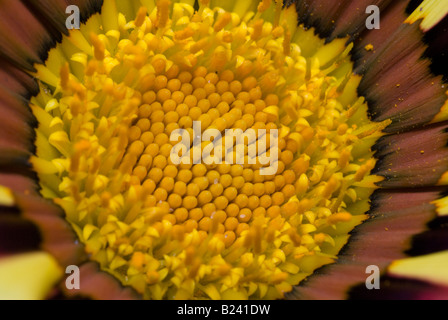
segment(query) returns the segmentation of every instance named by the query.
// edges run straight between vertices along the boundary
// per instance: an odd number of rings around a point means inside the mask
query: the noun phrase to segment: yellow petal
[[[423,19],[420,26],[421,26],[422,30],[427,31],[433,27],[448,14],[448,1],[444,0],[424,0],[421,4],[408,18],[405,22],[411,24],[420,19]]]
[[[444,104],[440,109],[439,113],[436,115],[432,121],[432,123],[435,123],[444,121],[448,119],[448,99],[446,99]],[[446,95],[448,97],[448,92],[447,90]]]
[[[9,188],[5,187],[0,185],[0,205],[5,206],[13,206],[15,202],[14,199],[12,192]]]
[[[59,79],[58,76],[51,72],[48,68],[43,65],[38,64],[40,65],[35,65],[36,71],[37,69],[36,77],[43,82],[48,84],[54,87],[57,87],[59,83]]]
[[[439,216],[448,216],[448,197],[443,197],[443,198],[435,200],[433,203],[436,205],[436,210]]]
[[[220,295],[219,292],[214,284],[210,284],[204,287],[204,292],[206,292],[209,297],[213,300],[218,300],[220,299]]]
[[[44,299],[54,285],[62,275],[62,270],[52,256],[47,253],[41,252],[32,253],[14,256],[0,259],[0,300],[35,300]]]
[[[441,284],[448,285],[448,251],[442,251],[444,252],[439,252],[422,256],[415,257],[398,260],[392,263],[388,269],[388,272],[394,275],[410,278],[426,281],[440,285]]]
[[[114,30],[118,30],[118,13],[116,4],[115,0],[105,0],[104,2],[102,12],[103,10],[103,26],[106,31]]]
[[[340,38],[342,39],[337,39],[327,44],[318,50],[318,51],[315,55],[319,62],[320,67],[324,68],[329,66],[330,63],[335,61],[346,49],[347,38]]]

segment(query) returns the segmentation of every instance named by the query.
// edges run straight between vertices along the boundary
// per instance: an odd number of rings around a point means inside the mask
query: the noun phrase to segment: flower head
[[[385,133],[409,129],[422,123],[411,110],[403,115],[392,108],[386,112],[371,112],[380,108],[377,104],[372,106],[358,92],[372,85],[378,74],[357,75],[351,57],[354,44],[349,37],[321,40],[313,30],[300,25],[301,4],[265,0],[240,3],[217,1],[135,1],[135,7],[115,0],[104,0],[100,13],[93,14],[78,30],[72,30],[49,53],[45,63],[33,65],[40,92],[30,99],[29,105],[36,120],[34,152],[29,161],[38,178],[40,195],[62,209],[64,218],[75,233],[77,258],[58,259],[63,263],[80,259],[96,262],[101,270],[147,299],[282,299],[318,268],[338,262],[340,249],[349,242],[351,231],[366,220],[373,192],[380,187],[393,184],[394,178],[383,171],[386,156],[378,158]],[[375,51],[377,38],[363,45],[364,50],[373,54],[357,69],[393,68]],[[422,28],[429,28],[442,17],[421,10],[408,18],[409,24],[426,15]],[[2,204],[24,208],[30,205],[1,188]],[[434,113],[432,108],[423,115],[424,122],[445,120],[444,110]],[[242,148],[224,134],[230,131],[246,132]],[[175,135],[182,128],[189,143],[181,151],[175,148],[183,136]],[[381,80],[381,86],[390,86],[396,78]],[[204,136],[208,129],[218,133],[213,138]],[[377,93],[373,87],[366,97],[371,100]],[[395,101],[399,111],[407,108],[401,101]],[[400,90],[401,83],[395,83],[392,90]],[[390,98],[388,93],[381,96],[382,101]],[[40,219],[33,219],[40,225],[46,224]],[[180,162],[173,161],[173,154],[177,155]],[[425,94],[414,99],[424,101]],[[261,156],[273,160],[267,164]],[[396,139],[407,140],[405,134]],[[444,211],[443,199],[438,202]],[[276,169],[265,174],[268,167]]]

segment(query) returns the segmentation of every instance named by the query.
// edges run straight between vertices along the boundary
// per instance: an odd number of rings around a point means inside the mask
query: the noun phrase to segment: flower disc
[[[200,1],[196,11],[191,2],[147,1],[135,12],[122,1],[105,0],[101,14],[93,15],[79,30],[75,30],[50,52],[46,64],[36,66],[41,92],[32,99],[31,108],[39,123],[36,133],[37,152],[32,162],[39,177],[42,195],[62,207],[90,258],[122,282],[150,299],[273,299],[282,297],[317,268],[335,261],[351,230],[365,219],[370,196],[380,178],[369,174],[375,165],[371,148],[389,122],[373,123],[368,119],[364,99],[355,93],[361,77],[353,74],[347,39],[337,39],[326,44],[311,31],[298,26],[295,5],[283,8],[281,1],[244,1],[232,10]],[[209,128],[224,135],[229,129],[256,132],[242,149],[229,148],[222,140],[198,139]],[[183,162],[177,164],[172,157],[172,150],[179,141],[171,135],[182,128],[191,141]],[[278,155],[270,164],[263,163],[252,156],[251,149],[265,150],[265,156]],[[212,145],[214,163],[200,157]],[[266,167],[276,168],[275,173],[261,174]],[[194,131],[194,122],[200,123],[202,132]]]

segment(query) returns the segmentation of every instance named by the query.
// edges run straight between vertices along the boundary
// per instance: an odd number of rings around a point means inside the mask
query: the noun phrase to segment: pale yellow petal
[[[433,27],[445,17],[448,13],[448,0],[425,0],[408,18],[405,22],[408,23],[413,23],[418,20],[422,18],[421,26],[422,30],[427,31]]]
[[[62,275],[62,270],[52,256],[44,252],[32,253],[14,256],[0,259],[0,300],[37,300],[44,299],[55,284]]]
[[[0,205],[5,206],[13,206],[15,202],[12,191],[8,188],[0,185]]]
[[[403,259],[393,262],[388,269],[388,272],[393,275],[425,281],[441,285],[448,285],[448,250],[427,255]]]

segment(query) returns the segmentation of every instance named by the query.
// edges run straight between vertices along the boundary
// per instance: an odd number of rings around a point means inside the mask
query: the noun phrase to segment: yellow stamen
[[[220,16],[216,22],[214,26],[214,31],[217,32],[221,31],[231,20],[231,14],[228,12],[226,12]]]
[[[156,24],[158,28],[162,29],[166,27],[169,20],[170,9],[171,1],[169,0],[158,0],[157,3],[157,20]]]
[[[96,60],[100,61],[104,60],[105,56],[105,48],[103,43],[97,35],[93,33],[91,33],[90,38],[91,36],[91,41],[94,48],[94,53]]]
[[[143,24],[147,14],[147,9],[144,7],[140,7],[140,9],[138,10],[136,18],[134,24],[135,22],[136,27],[140,27]]]
[[[258,6],[257,11],[258,9],[258,12],[262,13],[269,9],[271,5],[272,0],[262,0]]]

